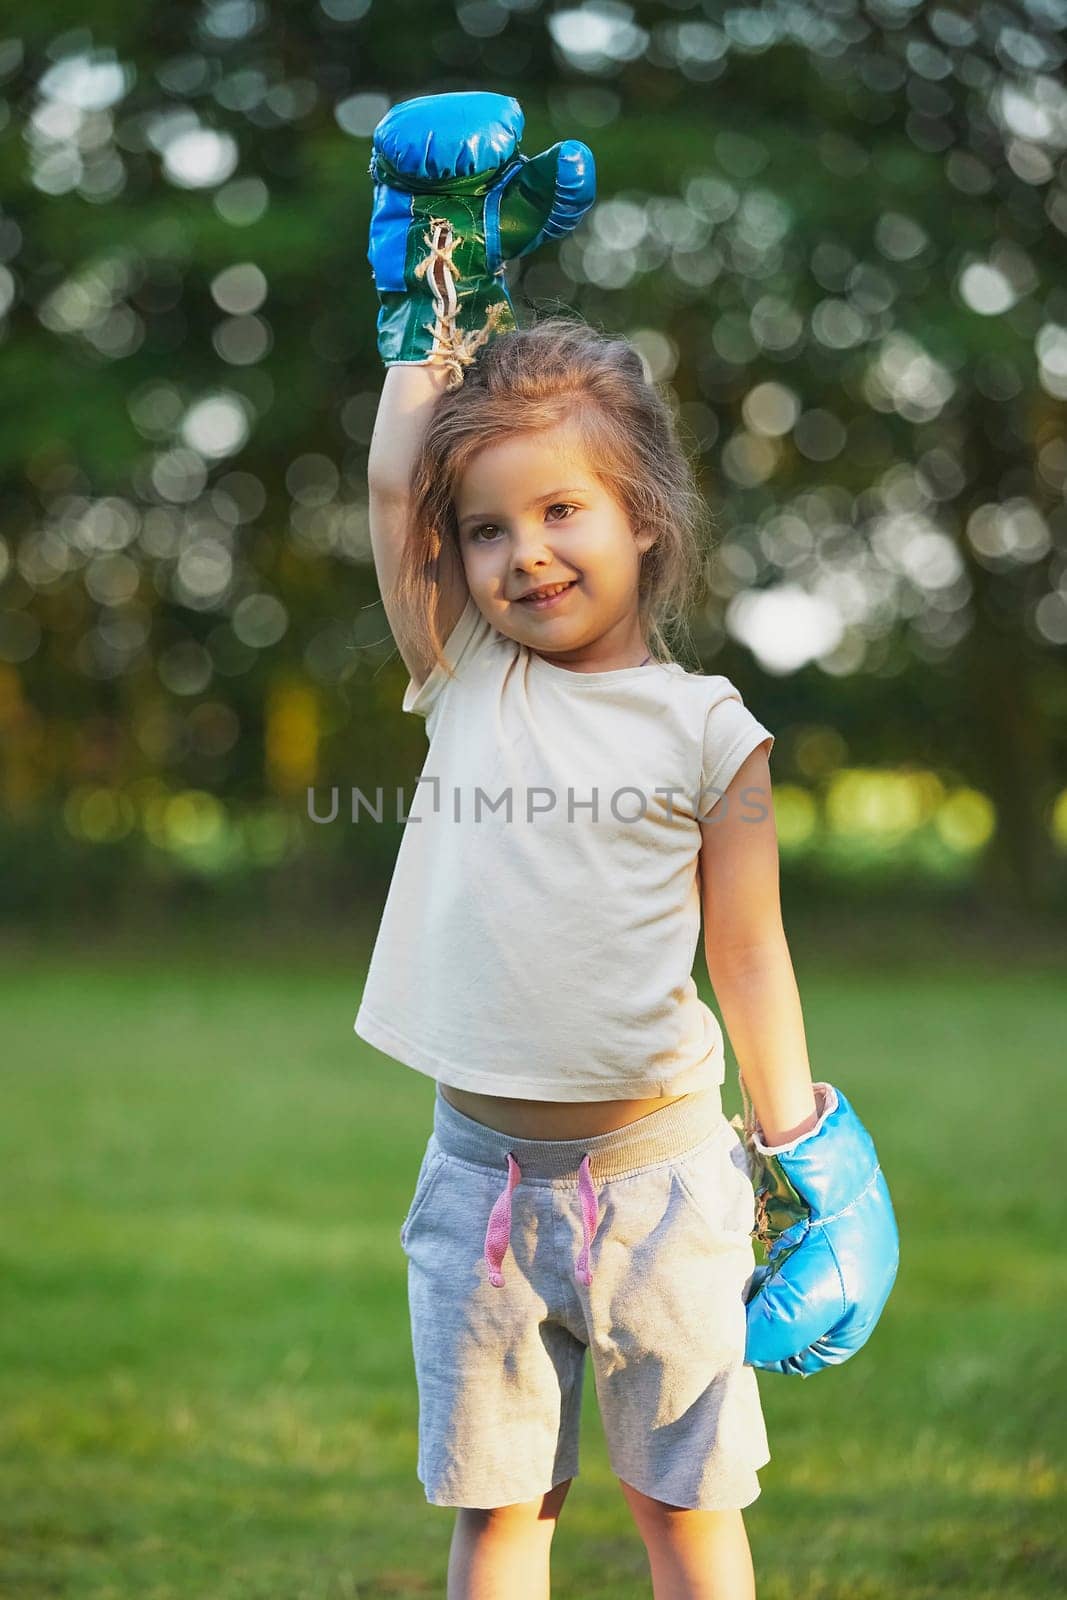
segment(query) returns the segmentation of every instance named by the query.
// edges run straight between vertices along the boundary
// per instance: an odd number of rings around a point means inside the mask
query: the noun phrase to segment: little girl
[[[584,1360],[589,1352],[609,1458],[647,1550],[656,1598],[754,1595],[742,1510],[761,1493],[756,1471],[770,1460],[755,1372],[745,1362],[745,1296],[753,1271],[754,1191],[744,1144],[722,1110],[724,1036],[691,977],[702,914],[708,972],[768,1147],[799,1137],[820,1119],[781,912],[768,757],[775,741],[726,677],[691,672],[671,658],[665,631],[684,614],[700,571],[699,498],[668,408],[630,345],[558,316],[520,332],[481,305],[465,344],[456,337],[456,245],[439,184],[424,235],[431,317],[407,321],[371,238],[387,364],[369,464],[371,534],[383,600],[410,675],[402,709],[425,718],[430,747],[404,834],[355,1025],[363,1039],[437,1082],[433,1126],[400,1237],[406,1254],[419,1411],[418,1475],[429,1503],[457,1508],[449,1565],[449,1596],[547,1596],[551,1534],[577,1467]],[[377,219],[399,204],[378,194]],[[427,328],[428,347],[403,343]]]

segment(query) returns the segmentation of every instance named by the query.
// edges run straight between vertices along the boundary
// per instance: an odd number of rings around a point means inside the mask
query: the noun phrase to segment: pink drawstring
[[[495,1203],[490,1214],[486,1235],[484,1253],[488,1268],[490,1282],[496,1287],[502,1286],[504,1280],[501,1270],[501,1264],[509,1244],[511,1219],[511,1192],[521,1179],[521,1169],[512,1154],[508,1151],[507,1158],[509,1168],[507,1184]]]
[[[506,1185],[493,1206],[487,1226],[484,1253],[490,1282],[495,1287],[503,1286],[502,1261],[509,1245],[512,1208],[511,1193],[521,1179],[521,1170],[513,1155],[507,1152],[508,1176]],[[598,1223],[598,1202],[589,1167],[589,1157],[586,1153],[581,1162],[578,1185],[582,1211],[584,1243],[575,1263],[575,1276],[587,1286],[591,1284],[590,1250]]]
[[[590,1249],[598,1222],[598,1209],[596,1192],[591,1179],[589,1167],[589,1157],[587,1153],[583,1158],[579,1171],[579,1189],[582,1211],[584,1242],[576,1262],[576,1277],[587,1286],[592,1283],[592,1274],[589,1262]]]

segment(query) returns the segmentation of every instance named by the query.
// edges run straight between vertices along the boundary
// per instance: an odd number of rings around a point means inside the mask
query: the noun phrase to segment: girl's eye
[[[472,529],[470,537],[474,540],[480,540],[482,535],[488,532],[496,531],[493,524],[483,524]],[[557,503],[547,508],[551,511],[560,511],[568,513],[575,511],[577,507],[568,503]],[[566,516],[558,520],[569,520]]]

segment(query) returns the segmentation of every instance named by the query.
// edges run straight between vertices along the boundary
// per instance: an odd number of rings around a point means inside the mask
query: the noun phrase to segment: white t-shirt
[[[589,673],[554,665],[493,628],[470,597],[443,649],[457,676],[436,666],[420,688],[409,680],[402,709],[425,718],[430,747],[409,811],[354,1027],[364,1040],[419,1072],[468,1091],[530,1099],[577,1101],[659,1097],[722,1084],[726,1071],[720,1022],[699,996],[691,974],[702,917],[698,871],[700,827],[751,750],[775,737],[752,716],[728,678],[690,673],[676,662]],[[741,801],[750,817],[771,803],[768,795],[755,791]]]

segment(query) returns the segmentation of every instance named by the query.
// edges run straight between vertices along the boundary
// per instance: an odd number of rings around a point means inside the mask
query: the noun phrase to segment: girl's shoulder
[[[466,674],[473,662],[487,649],[501,643],[517,648],[514,643],[492,626],[479,610],[472,596],[468,595],[466,603],[452,630],[442,645],[443,653],[450,664],[455,678],[450,678],[444,667],[438,662],[420,686],[410,679],[403,697],[402,710],[427,719],[447,684]]]
[[[696,711],[708,714],[717,706],[727,701],[742,702],[741,692],[728,676],[717,673],[705,673],[686,668],[681,662],[671,661],[658,663],[669,674],[672,694],[685,697],[687,701]]]
[[[725,674],[696,672],[674,661],[661,664],[668,674],[669,694],[673,708],[681,706],[686,726],[694,741],[700,769],[700,797],[697,813],[700,820],[706,820],[746,758],[759,746],[765,745],[769,757],[776,737],[747,705],[738,686]]]

